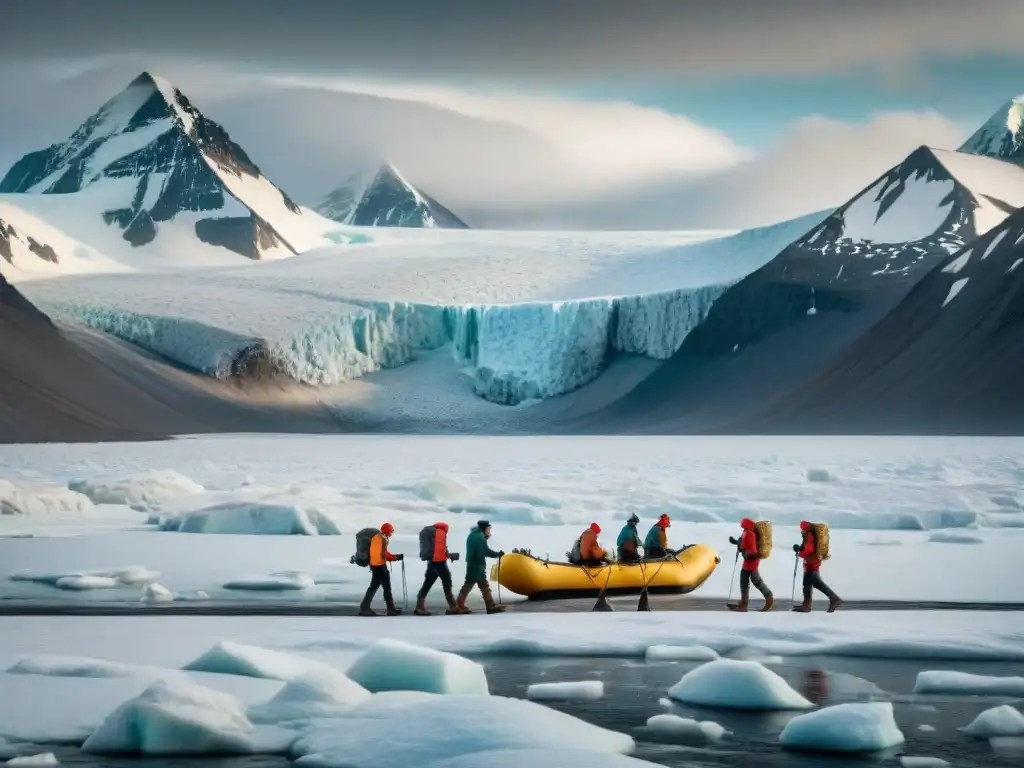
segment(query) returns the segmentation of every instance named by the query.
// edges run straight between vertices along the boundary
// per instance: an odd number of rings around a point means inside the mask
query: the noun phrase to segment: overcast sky
[[[299,200],[311,204],[361,166],[386,160],[472,223],[538,226],[741,226],[760,224],[841,203],[921,143],[953,148],[1004,101],[1024,90],[1024,4],[1018,0],[857,0],[578,1],[495,3],[446,0],[370,2],[176,0],[175,4],[94,0],[3,1],[4,44],[0,49],[0,166],[6,168],[24,153],[62,139],[144,68],[173,80],[207,116],[223,124],[270,178]]]

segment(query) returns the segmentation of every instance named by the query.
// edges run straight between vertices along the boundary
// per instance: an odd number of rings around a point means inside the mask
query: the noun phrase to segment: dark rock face
[[[284,245],[273,229],[253,213],[248,217],[207,218],[196,222],[195,231],[200,240],[209,244],[224,247],[250,259],[259,260],[262,252]]]
[[[1024,434],[1024,209],[949,258],[926,275],[890,313],[815,378],[745,422],[752,428],[761,431],[834,432],[848,430],[878,434]]]
[[[59,263],[59,257],[53,247],[48,244],[39,242],[34,238],[21,233],[11,225],[0,219],[0,258],[15,266],[12,240],[20,240],[25,244],[30,252],[40,259],[54,264]]]
[[[178,214],[223,211],[228,204],[246,206],[245,201],[237,201],[211,166],[237,177],[262,175],[259,168],[221,126],[202,115],[181,92],[165,84],[162,88],[150,74],[142,73],[123,92],[105,104],[66,141],[25,156],[13,166],[0,183],[0,192],[20,193],[73,194],[102,179],[135,180],[135,192],[122,206],[103,212],[105,222],[123,229],[123,238],[134,246],[145,246],[158,236],[159,223],[173,220]],[[120,156],[97,161],[100,152],[111,141],[143,132],[148,135],[156,131],[156,135],[142,146]],[[266,234],[272,225],[264,221],[256,228],[263,233],[254,242],[286,243],[278,233]],[[299,216],[301,209],[279,190],[286,209]],[[201,227],[206,234],[220,226]],[[248,258],[259,257],[246,252]],[[216,237],[205,242],[218,242]]]
[[[357,174],[340,187],[329,194],[317,207],[318,212],[327,217],[343,223],[361,226],[375,226],[421,228],[469,228],[462,220],[434,198],[410,186],[393,167],[386,165],[379,169],[368,185],[363,182],[363,174]]]

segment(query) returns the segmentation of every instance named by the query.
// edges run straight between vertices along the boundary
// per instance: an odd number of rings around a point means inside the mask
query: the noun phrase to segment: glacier
[[[505,405],[520,405],[573,391],[598,377],[617,354],[639,355],[660,361],[669,358],[707,315],[716,299],[730,286],[771,259],[792,240],[821,223],[828,211],[720,238],[685,233],[509,233],[480,230],[412,230],[306,253],[302,257],[237,267],[177,269],[154,276],[143,272],[28,281],[22,286],[31,300],[57,320],[79,324],[114,336],[189,369],[215,378],[281,376],[307,386],[328,387],[411,362],[421,353],[449,347],[453,365],[466,376],[473,391],[483,399]]]
[[[414,361],[419,353],[451,345],[454,360],[470,378],[475,393],[491,402],[514,405],[567,393],[589,383],[602,372],[615,353],[633,353],[661,360],[671,356],[689,333],[706,317],[714,300],[729,286],[721,284],[655,294],[565,301],[512,304],[443,306],[404,302],[367,302],[340,305],[340,310],[286,336],[266,338],[246,335],[183,317],[167,317],[69,302],[42,302],[46,312],[62,320],[71,320],[117,337],[188,368],[218,378],[245,375],[254,359],[267,360],[274,372],[302,384],[330,386]]]

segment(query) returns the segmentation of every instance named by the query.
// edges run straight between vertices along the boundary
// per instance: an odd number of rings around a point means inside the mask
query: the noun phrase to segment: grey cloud
[[[1024,5],[1017,0],[702,0],[519,0],[511,2],[392,0],[387,1],[304,0],[283,5],[279,0],[177,0],[173,3],[141,3],[136,0],[5,0],[3,5],[4,43],[0,56],[12,62],[49,57],[76,58],[123,52],[186,55],[303,72],[318,71],[424,78],[445,77],[504,80],[590,79],[604,75],[656,74],[670,76],[819,73],[863,66],[891,72],[893,62],[909,62],[922,54],[950,55],[976,53],[1024,53]]]

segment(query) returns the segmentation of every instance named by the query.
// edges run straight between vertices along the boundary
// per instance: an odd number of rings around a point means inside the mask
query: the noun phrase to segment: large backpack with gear
[[[382,535],[382,532],[376,528],[365,528],[356,533],[356,552],[350,561],[360,567],[368,567],[370,564],[370,548],[373,538],[377,535]]]

